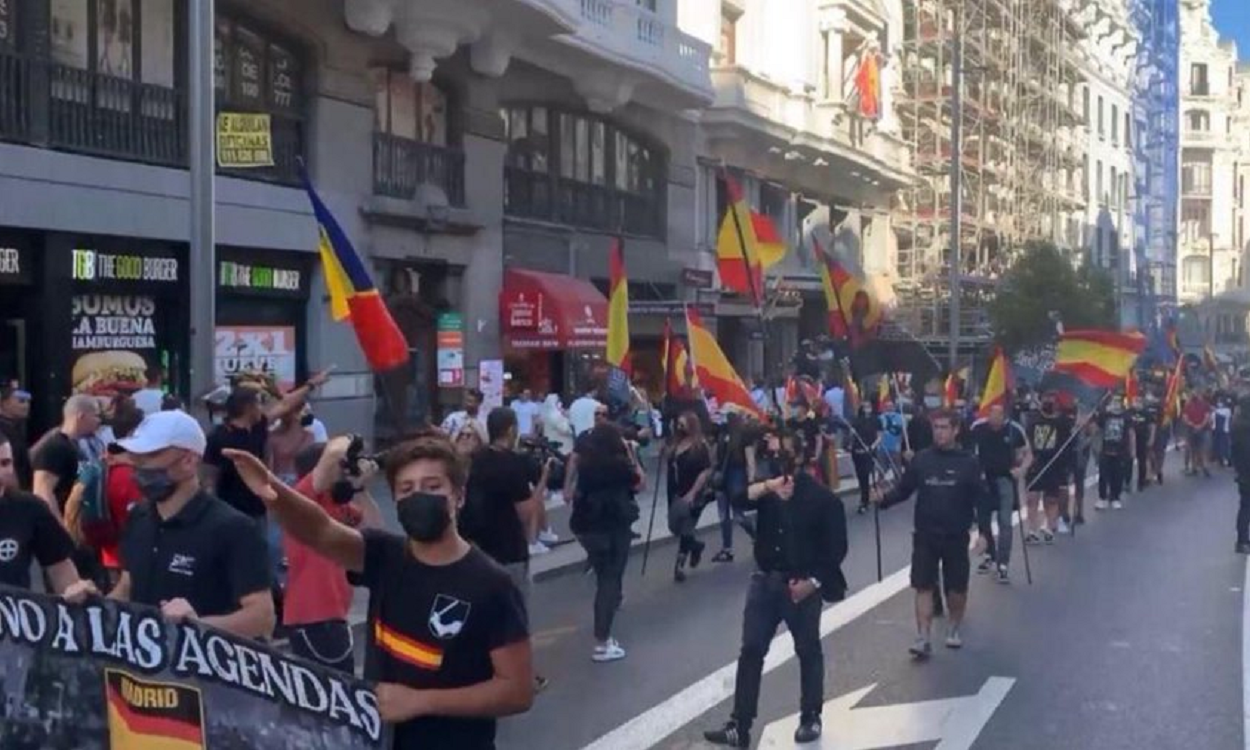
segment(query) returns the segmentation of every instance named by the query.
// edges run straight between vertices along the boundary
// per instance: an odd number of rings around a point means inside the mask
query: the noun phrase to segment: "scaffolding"
[[[951,159],[959,164],[962,205],[960,216],[960,342],[965,353],[979,353],[991,337],[985,308],[1013,251],[1029,240],[1047,240],[1066,247],[1079,242],[1084,146],[1078,131],[1083,115],[1076,107],[1076,93],[1081,74],[1074,50],[1082,34],[1064,0],[904,0],[903,87],[897,101],[904,137],[910,144],[919,181],[896,197],[893,222],[898,235],[899,319],[932,349],[945,348],[952,336],[948,302],[951,289]],[[955,113],[953,58],[961,49],[963,77],[959,113]],[[951,129],[953,116],[959,116],[963,134],[960,154],[952,154]]]

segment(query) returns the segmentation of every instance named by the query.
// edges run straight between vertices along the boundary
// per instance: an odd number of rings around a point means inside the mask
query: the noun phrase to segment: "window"
[[[503,109],[502,114],[509,144],[505,166],[505,210],[509,215],[605,230],[656,236],[661,235],[667,168],[664,154],[606,119],[582,112],[554,111],[542,106],[514,106]]]
[[[1186,195],[1207,196],[1211,195],[1212,175],[1212,168],[1210,162],[1190,162],[1182,165],[1182,194]]]
[[[1183,285],[1188,289],[1205,288],[1209,283],[1209,259],[1203,256],[1188,256],[1182,263],[1182,277]]]
[[[1119,197],[1118,193],[1119,183],[1118,169],[1114,166],[1110,166],[1110,193],[1109,203],[1114,207],[1119,206]]]
[[[1201,240],[1210,236],[1210,204],[1206,201],[1185,201],[1182,206],[1181,227],[1181,236],[1184,241],[1191,242]]]
[[[1126,148],[1132,148],[1131,127],[1131,114],[1126,110],[1124,117],[1124,144]]]
[[[1208,66],[1204,63],[1192,63],[1190,71],[1190,94],[1194,96],[1210,96],[1210,89],[1208,77]]]
[[[657,9],[657,4],[658,0],[637,0],[636,4],[654,13]]]
[[[1097,134],[1100,139],[1104,138],[1105,134],[1104,107],[1104,97],[1100,95],[1098,98],[1097,121]]]
[[[1187,121],[1188,129],[1192,132],[1208,132],[1210,128],[1210,118],[1207,112],[1200,110],[1191,110],[1187,115]]]
[[[432,82],[416,82],[405,72],[386,69],[376,69],[372,72],[375,94],[375,132],[438,146],[448,146],[448,115],[447,96]]]
[[[53,95],[59,99],[87,104],[93,99],[98,106],[127,113],[134,103],[134,90],[108,80],[133,81],[169,88],[174,87],[174,19],[173,0],[147,0],[140,5],[133,0],[49,0],[49,40],[51,62],[66,69],[87,71],[103,78],[97,79],[73,75],[69,70],[53,71]],[[13,11],[0,9],[0,27],[5,25],[3,19]],[[16,6],[12,0],[0,4],[10,9]],[[8,27],[8,34],[16,35],[16,28]],[[165,113],[171,119],[174,113],[170,107]]]
[[[736,26],[739,15],[732,9],[723,6],[720,21],[720,33],[718,51],[721,57],[722,64],[729,65],[736,65]],[[828,39],[827,34],[822,36],[827,46]]]
[[[1105,204],[1106,202],[1106,196],[1104,192],[1104,167],[1103,163],[1100,159],[1097,163],[1096,184],[1096,188],[1095,193],[1096,197],[1100,203]]]
[[[1111,139],[1113,146],[1119,146],[1119,114],[1118,105],[1112,103],[1111,110]]]
[[[1092,122],[1090,117],[1091,113],[1090,107],[1091,95],[1088,86],[1084,86],[1082,89],[1083,95],[1083,116],[1087,130],[1091,129]]]

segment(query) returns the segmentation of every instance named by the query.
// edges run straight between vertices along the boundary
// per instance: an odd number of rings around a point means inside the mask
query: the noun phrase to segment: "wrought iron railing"
[[[462,150],[420,142],[412,139],[375,132],[373,140],[373,182],[375,194],[402,199],[413,199],[420,184],[430,184],[442,189],[451,206],[462,207],[466,204],[464,183],[465,157]]]
[[[505,167],[505,214],[519,218],[532,219],[596,230],[657,237],[662,236],[662,193],[640,194],[564,178],[557,178],[546,172],[539,172],[512,167]]]

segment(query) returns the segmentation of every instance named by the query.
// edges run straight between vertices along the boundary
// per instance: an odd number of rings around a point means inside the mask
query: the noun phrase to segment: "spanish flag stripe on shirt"
[[[173,716],[144,713],[142,709],[133,707],[111,684],[107,689],[108,717],[110,732],[110,747],[114,750],[196,750],[203,748],[203,731],[198,722],[186,721]]]
[[[374,635],[376,644],[385,651],[396,658],[419,668],[433,671],[441,668],[443,657],[442,650],[435,647],[428,646],[416,640],[395,631],[378,621],[375,625]]]

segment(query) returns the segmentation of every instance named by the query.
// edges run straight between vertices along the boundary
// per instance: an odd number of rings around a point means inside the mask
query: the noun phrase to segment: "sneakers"
[[[540,675],[534,675],[534,690],[535,694],[543,692],[549,685],[549,679]]]
[[[1095,502],[1094,506],[1096,510],[1104,510],[1108,509],[1109,505],[1106,500],[1101,499]]]
[[[931,655],[932,651],[931,642],[926,638],[918,636],[908,650],[913,657],[919,660],[927,659]]]
[[[1038,532],[1031,532],[1026,535],[1025,540],[1025,544],[1032,545],[1037,545],[1042,542],[1042,538]]]
[[[958,628],[953,628],[949,631],[945,641],[945,646],[949,649],[959,649],[963,646],[962,641]]]
[[[541,541],[535,541],[529,545],[529,552],[530,556],[538,556],[546,554],[552,550]]]
[[[723,549],[710,559],[714,563],[730,563],[734,561],[734,554],[732,550],[727,549]]]
[[[626,657],[626,652],[615,639],[609,639],[606,643],[595,647],[592,656],[592,661],[599,663],[605,663],[623,659]]]
[[[1009,584],[1010,580],[1007,565],[997,565],[997,572],[996,579],[999,584]]]
[[[1235,552],[1238,554],[1250,554],[1250,543],[1238,543],[1235,547]]]
[[[987,555],[977,567],[975,571],[979,574],[989,574],[994,568],[994,559]]]
[[[1041,537],[1046,545],[1053,545],[1055,537],[1054,533],[1047,529],[1041,529],[1040,531]]]
[[[1111,508],[1115,510],[1120,510],[1124,508],[1124,506],[1122,502],[1118,500],[1113,500],[1111,503]]]
[[[548,528],[541,531],[537,534],[537,541],[549,547],[558,543],[559,541],[559,537],[552,529]]]
[[[1072,533],[1070,526],[1062,518],[1057,521],[1056,532],[1061,535],[1068,535]]]
[[[794,733],[794,740],[796,744],[802,744],[814,742],[820,738],[822,733],[822,723],[819,716],[807,715],[809,716],[801,716],[799,724]]]
[[[735,721],[730,720],[721,729],[708,730],[703,733],[704,739],[711,744],[739,748],[750,748],[750,740],[749,727],[739,727]]]

